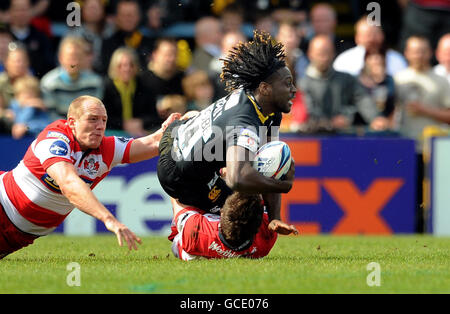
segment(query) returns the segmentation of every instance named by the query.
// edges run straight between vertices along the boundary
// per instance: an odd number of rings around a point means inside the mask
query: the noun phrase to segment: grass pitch
[[[154,237],[143,238],[143,243],[138,251],[130,252],[124,247],[119,247],[113,235],[86,237],[72,237],[57,235],[51,235],[39,239],[32,245],[0,260],[0,293],[150,293],[179,294],[183,293],[206,294],[224,293],[228,294],[243,293],[259,294],[336,293],[450,293],[450,238],[436,238],[431,236],[353,237],[317,236],[280,237],[270,254],[263,259],[257,260],[242,259],[181,261],[172,256],[170,243],[166,238]],[[68,286],[67,277],[74,279],[73,268],[68,270],[67,265],[75,261],[79,266],[79,286]],[[378,263],[380,286],[368,286],[367,278],[374,279],[374,268],[367,270],[367,265],[372,262]]]

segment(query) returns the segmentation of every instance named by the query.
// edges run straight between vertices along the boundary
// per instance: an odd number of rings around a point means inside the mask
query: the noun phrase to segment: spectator
[[[280,126],[280,132],[284,133],[291,132],[293,133],[301,131],[309,131],[304,129],[307,127],[307,123],[308,115],[307,110],[302,91],[298,88],[295,97],[292,101],[292,105],[290,113],[282,113],[282,120]]]
[[[12,34],[10,33],[9,28],[5,25],[0,25],[0,72],[2,72],[5,70],[4,66],[8,52],[8,47],[9,45],[13,40]]]
[[[183,94],[182,84],[182,80],[184,76],[184,72],[180,71],[177,66],[177,43],[174,39],[168,38],[161,38],[156,41],[154,52],[153,51],[151,60],[148,65],[148,69],[144,74],[148,88],[148,92],[153,94],[157,99],[162,96],[169,94]]]
[[[54,54],[52,44],[48,37],[30,24],[32,17],[32,7],[29,0],[12,0],[9,10],[10,20],[10,27],[14,40],[23,43],[26,47],[29,54],[31,68],[36,76],[40,78],[54,67]]]
[[[271,14],[267,14],[269,13],[262,11],[264,12],[259,12],[255,14],[254,27],[257,30],[261,31],[266,32],[274,36],[276,33],[276,24]]]
[[[433,72],[431,67],[432,49],[427,38],[416,36],[412,36],[406,41],[405,56],[409,63],[409,67],[399,73],[394,77],[398,93],[401,116],[399,128],[401,132],[406,136],[416,140],[417,152],[422,152],[423,144],[421,138],[424,127],[441,123],[450,123],[450,86],[446,80]]]
[[[391,122],[389,123],[392,127],[392,118],[395,107],[395,85],[393,77],[387,74],[386,73],[386,69],[385,52],[383,51],[372,53],[366,51],[364,68],[359,76],[360,83],[366,88],[367,92],[371,95],[375,102],[378,114],[386,118]]]
[[[400,49],[404,50],[406,40],[413,35],[420,35],[430,40],[432,49],[436,48],[439,38],[445,34],[450,32],[450,2],[447,0],[436,0],[432,1],[424,0],[408,0],[406,6],[403,16],[403,24],[401,32]]]
[[[438,43],[438,46],[436,52],[436,57],[439,63],[439,64],[435,66],[433,70],[437,74],[447,79],[447,80],[450,85],[450,33],[447,34],[443,36],[442,36]]]
[[[116,27],[116,31],[110,38],[105,39],[102,45],[102,65],[100,69],[100,73],[106,73],[109,62],[114,51],[118,48],[124,46],[135,49],[139,57],[141,66],[147,64],[149,58],[152,50],[153,40],[143,35],[138,28],[141,17],[141,11],[138,2],[133,0],[120,0],[117,5],[115,19]]]
[[[50,3],[50,0],[34,0],[36,1],[32,1],[31,14],[33,18],[38,17],[45,13]],[[3,1],[6,2],[6,3],[0,7],[0,23],[9,23],[10,19],[10,12],[7,10],[1,10],[1,9],[5,8],[7,9],[10,5],[9,1]]]
[[[333,66],[336,71],[345,72],[353,75],[354,76],[358,76],[364,65],[364,57],[366,50],[370,52],[378,51],[384,48],[384,35],[381,27],[374,25],[370,25],[367,21],[367,17],[363,16],[355,25],[355,42],[358,46],[346,50],[336,57]],[[386,65],[387,73],[392,76],[398,72],[406,68],[407,64],[403,56],[399,53],[391,49],[387,49],[386,56]]]
[[[58,58],[60,65],[46,74],[41,80],[41,90],[43,95],[44,101],[51,112],[52,118],[56,119],[66,117],[68,108],[71,102],[76,98],[82,95],[87,95],[101,98],[103,93],[102,82],[101,77],[89,70],[85,70],[86,64],[85,60],[86,52],[86,42],[80,37],[67,36],[61,41],[58,54]]]
[[[276,40],[282,43],[284,46],[286,57],[285,61],[292,74],[297,85],[305,74],[309,61],[307,57],[299,47],[301,40],[300,33],[294,23],[282,22],[279,26],[277,31]],[[282,132],[294,132],[299,130],[301,124],[305,121],[305,117],[303,114],[306,110],[304,105],[302,93],[297,91],[296,96],[292,101],[293,103],[290,114],[283,114],[283,118],[280,127]]]
[[[93,46],[91,42],[85,41],[84,50],[84,58],[83,58],[81,63],[80,66],[81,69],[86,70],[93,72],[94,70],[94,55]]]
[[[9,108],[4,100],[2,95],[0,93],[0,134],[11,134],[11,128],[14,122],[14,114],[10,108]]]
[[[213,99],[214,93],[214,87],[206,72],[202,71],[196,71],[189,74],[184,78],[182,82],[184,93],[185,94],[188,102],[187,105],[187,111],[195,110],[199,111],[204,109],[211,104]]]
[[[292,1],[288,0],[286,1],[280,0],[282,1],[269,1],[270,3],[269,9],[272,10],[272,15],[276,22],[279,24],[283,22],[288,22],[293,23],[299,25],[305,23],[307,18],[307,11],[306,13],[307,5],[307,1]]]
[[[106,20],[105,9],[103,0],[84,0],[81,5],[81,12],[82,22],[81,26],[72,27],[68,35],[73,36],[82,36],[86,41],[92,45],[93,60],[92,61],[92,67],[96,72],[100,72],[102,63],[102,57],[101,52],[103,39],[104,40],[111,37],[114,31],[114,26]]]
[[[394,77],[398,91],[400,119],[399,124],[399,130],[402,135],[415,140],[416,144],[416,152],[418,169],[417,180],[417,202],[416,206],[417,220],[417,231],[421,233],[424,229],[424,222],[422,201],[424,172],[423,153],[424,142],[423,141],[423,132],[426,127],[431,125],[450,124],[450,86],[446,80],[432,71],[431,66],[432,50],[429,42],[425,37],[413,36],[406,41],[405,56],[409,63],[409,67],[399,73]]]
[[[232,32],[238,32],[242,31],[244,20],[244,13],[243,9],[240,5],[236,3],[232,3],[225,7],[223,11],[221,12],[220,17],[222,28],[223,33]]]
[[[27,75],[30,73],[29,68],[29,60],[28,55],[26,49],[23,45],[15,43],[10,43],[5,63],[5,72],[0,74],[0,91],[1,95],[6,107],[9,107],[10,101],[14,98],[14,94],[13,85],[17,79]]]
[[[165,1],[162,3],[158,1],[149,1],[150,3],[146,6],[148,6],[145,11],[146,15],[146,22],[143,28],[145,35],[152,38],[159,37],[161,32],[163,29],[163,25],[164,21],[167,17],[168,13],[164,4],[168,5],[169,1]],[[166,23],[164,26],[168,26]]]
[[[27,75],[27,76],[17,79],[14,85],[14,93],[15,97],[11,102],[11,109],[14,113],[15,117],[14,125],[12,127],[12,135],[14,139],[19,139],[26,135],[37,136],[48,124],[52,122],[48,113],[47,114],[47,109],[40,95],[39,80],[33,76]]]
[[[221,77],[223,63],[222,59],[226,57],[229,51],[240,42],[245,42],[246,38],[244,34],[240,32],[227,32],[223,37],[221,43],[221,57],[212,59],[209,66],[209,72],[208,74],[214,86],[214,100],[220,99],[229,93],[226,91],[224,82],[222,82]]]
[[[281,23],[279,26],[278,32],[275,39],[283,44],[286,56],[286,64],[290,70],[294,78],[295,82],[297,82],[305,75],[306,69],[309,63],[308,59],[304,53],[299,49],[301,39],[298,34],[297,30],[294,24],[288,23]]]
[[[173,23],[182,22],[192,22],[204,15],[210,14],[211,10],[211,5],[210,1],[196,0],[169,1],[165,0],[140,0],[140,2],[147,18],[145,24],[145,30],[149,32],[149,35],[153,35],[153,37],[159,37],[158,32],[166,27],[170,27]]]
[[[186,100],[184,96],[180,95],[174,95],[166,95],[159,99],[157,103],[157,110],[158,114],[161,119],[166,119],[173,113],[179,113],[183,114],[186,113],[187,106],[186,105]]]
[[[306,51],[307,49],[307,42],[313,37],[317,35],[325,35],[330,36],[333,42],[335,47],[336,55],[338,55],[351,47],[349,43],[336,35],[337,17],[336,11],[330,4],[326,3],[319,3],[314,5],[311,9],[310,14],[310,21],[312,28],[312,33],[306,38]]]
[[[124,130],[134,137],[146,134],[146,129],[154,129],[158,120],[156,110],[156,100],[153,93],[149,92],[145,84],[141,74],[138,74],[139,68],[139,61],[136,52],[130,48],[123,47],[118,49],[113,53],[109,67],[108,74],[105,80],[103,103],[104,103],[108,113],[108,118],[107,127],[113,129]]]
[[[195,45],[192,62],[192,67],[197,70],[202,70],[207,72],[210,62],[215,58],[219,57],[221,53],[220,44],[223,36],[222,31],[222,27],[220,21],[216,18],[207,16],[200,19],[195,23]]]
[[[355,78],[347,73],[337,71],[332,68],[332,62],[334,58],[334,46],[330,38],[325,35],[318,35],[311,40],[308,52],[308,56],[311,62],[307,69],[305,77],[300,82],[300,88],[304,95],[308,113],[307,131],[339,131],[347,129],[352,125],[355,113],[359,112],[364,119],[369,123],[379,126],[387,125],[386,119],[381,117],[377,117],[374,102]]]

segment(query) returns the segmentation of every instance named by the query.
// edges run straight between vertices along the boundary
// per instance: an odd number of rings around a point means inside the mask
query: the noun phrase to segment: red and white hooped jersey
[[[58,186],[50,176],[46,173],[46,169],[55,163],[62,161],[72,163],[75,167],[81,179],[93,189],[111,170],[116,165],[129,162],[129,152],[132,139],[111,136],[104,137],[99,148],[85,152],[82,151],[65,120],[57,120],[45,128],[32,143],[16,168],[0,176],[0,201],[8,217],[15,226],[24,232],[40,236],[50,233],[61,223],[74,207],[61,192]]]
[[[179,211],[173,221],[172,228],[172,233],[168,238],[173,241],[172,250],[175,256],[183,260],[187,261],[201,257],[210,258],[231,258],[235,257],[258,258],[266,256],[275,244],[277,237],[277,233],[268,229],[269,221],[267,213],[264,213],[262,222],[257,234],[254,237],[251,245],[246,249],[239,251],[235,251],[224,244],[221,240],[219,234],[220,215],[208,213],[193,207],[189,207]]]

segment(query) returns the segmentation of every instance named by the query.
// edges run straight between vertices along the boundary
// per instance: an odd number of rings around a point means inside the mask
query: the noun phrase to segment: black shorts
[[[176,121],[167,128],[160,141],[159,150],[159,158],[157,168],[157,173],[160,184],[166,193],[173,198],[177,199],[183,204],[195,207],[208,212],[214,213],[218,212],[225,202],[226,198],[232,194],[232,190],[227,186],[224,180],[220,177],[218,173],[213,174],[207,177],[203,176],[198,176],[197,178],[193,178],[186,175],[177,167],[177,162],[173,159],[172,154],[173,141],[172,132],[173,128],[181,124],[183,122]]]

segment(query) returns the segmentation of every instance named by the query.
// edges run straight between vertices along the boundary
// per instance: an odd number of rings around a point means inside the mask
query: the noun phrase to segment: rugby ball
[[[289,146],[285,142],[279,141],[273,141],[266,144],[259,148],[255,157],[253,167],[259,172],[268,177],[276,179],[280,179],[287,173],[290,168],[292,159],[291,156],[291,152]]]

